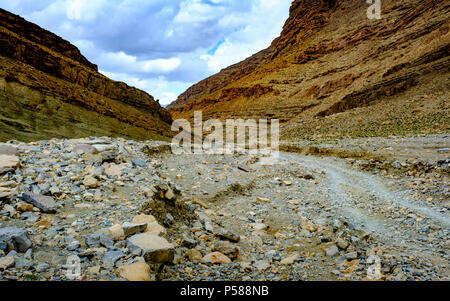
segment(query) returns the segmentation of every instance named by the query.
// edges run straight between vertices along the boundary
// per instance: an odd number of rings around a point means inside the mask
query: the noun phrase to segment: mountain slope
[[[84,57],[77,48],[61,38],[20,17],[0,9],[0,103],[0,140],[6,141],[12,139],[28,141],[58,137],[70,138],[88,136],[120,136],[135,139],[161,138],[170,134],[171,115],[157,103],[153,97],[144,92],[120,82],[112,81],[98,72],[98,68]]]
[[[368,6],[365,1],[294,0],[290,10],[290,15],[279,38],[267,49],[238,64],[231,66],[191,87],[168,108],[174,118],[191,118],[195,110],[202,110],[205,118],[276,118],[281,119],[284,139],[316,138],[320,139],[339,138],[349,136],[367,136],[416,133],[445,132],[449,131],[449,33],[450,5],[444,0],[383,1],[382,20],[368,20],[366,13]]]

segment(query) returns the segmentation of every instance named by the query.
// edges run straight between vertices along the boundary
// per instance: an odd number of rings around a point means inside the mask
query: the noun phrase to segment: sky
[[[163,105],[168,105],[190,86],[230,65],[236,63],[269,46],[280,33],[289,14],[290,0],[94,0],[0,0],[0,7],[21,16],[62,37],[78,47],[91,62],[97,64],[101,73],[117,81],[122,81],[145,91],[154,96]]]

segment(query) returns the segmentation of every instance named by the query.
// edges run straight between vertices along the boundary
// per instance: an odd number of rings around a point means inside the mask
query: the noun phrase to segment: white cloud
[[[66,0],[65,4],[67,8],[66,11],[67,18],[70,20],[80,20],[89,21],[93,20],[97,18],[99,12],[101,12],[101,8],[107,4],[107,0]]]
[[[236,63],[245,59],[270,45],[274,38],[278,36],[281,31],[283,25],[288,16],[288,5],[287,1],[259,0],[254,3],[250,14],[232,14],[224,16],[219,22],[223,27],[235,26],[238,24],[242,26],[240,29],[232,33],[225,39],[225,43],[220,45],[214,54],[201,55],[201,59],[207,61],[208,69],[213,72],[217,72],[226,67]]]
[[[122,51],[121,52],[115,53],[109,52],[101,53],[98,58],[99,62],[100,63],[105,66],[108,66],[109,69],[113,69],[117,72],[140,73],[149,73],[162,74],[171,72],[175,70],[180,66],[181,62],[180,58],[159,59],[151,60],[138,60],[137,56],[128,55]]]

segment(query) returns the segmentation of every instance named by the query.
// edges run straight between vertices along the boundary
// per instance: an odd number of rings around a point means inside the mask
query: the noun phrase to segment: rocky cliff
[[[92,135],[101,136],[120,136],[137,139],[159,138],[170,135],[171,115],[155,101],[153,97],[142,91],[122,83],[111,80],[99,73],[96,65],[88,61],[75,46],[52,33],[15,15],[0,9],[0,103],[0,140],[14,139],[27,141],[57,137],[79,137]]]
[[[285,139],[313,138],[340,138],[350,136],[366,136],[415,133],[448,132],[449,128],[449,34],[450,4],[444,0],[382,1],[382,20],[369,20],[366,13],[369,5],[363,0],[295,0],[292,4],[289,17],[280,36],[266,49],[244,61],[229,67],[188,89],[169,108],[174,118],[191,118],[194,110],[202,110],[205,118],[277,118],[281,120]]]

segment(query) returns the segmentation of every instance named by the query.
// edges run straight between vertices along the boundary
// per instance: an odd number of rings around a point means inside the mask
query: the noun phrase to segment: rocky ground
[[[199,280],[420,280],[449,280],[449,228],[450,224],[449,155],[450,135],[399,138],[375,138],[364,140],[342,140],[330,145],[314,145],[315,152],[281,153],[278,165],[261,165],[261,157],[242,154],[231,156],[207,155],[174,155],[167,144],[153,141],[143,142],[106,138],[94,138],[74,140],[52,140],[26,144],[15,142],[0,145],[0,280]],[[341,151],[334,153],[328,150],[337,148]],[[363,151],[365,156],[354,155]]]

